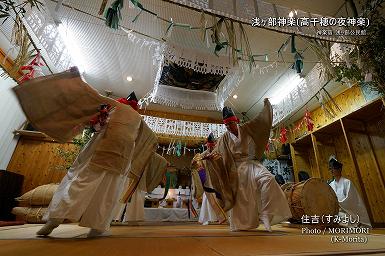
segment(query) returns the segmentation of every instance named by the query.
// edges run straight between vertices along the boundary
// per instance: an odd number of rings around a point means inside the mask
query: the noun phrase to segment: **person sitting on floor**
[[[339,216],[346,216],[350,219],[351,217],[353,223],[358,222],[362,225],[369,227],[371,227],[371,223],[364,203],[362,199],[354,185],[350,180],[342,176],[342,170],[343,164],[338,161],[333,154],[329,159],[329,168],[332,174],[334,179],[329,185],[332,187],[336,194],[339,202],[340,208]]]

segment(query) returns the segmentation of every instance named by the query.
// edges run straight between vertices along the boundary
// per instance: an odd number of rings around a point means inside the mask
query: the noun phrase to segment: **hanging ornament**
[[[27,71],[29,72],[25,74],[19,79],[19,83],[22,83],[31,79],[35,78],[36,75],[41,76],[43,76],[43,74],[40,67],[45,65],[43,61],[42,63],[40,52],[38,51],[35,57],[30,63],[29,65],[23,66],[19,69],[23,71]]]
[[[268,153],[270,152],[270,142],[268,141],[265,147],[265,152]]]
[[[118,29],[119,27],[120,20],[122,19],[121,10],[123,7],[123,0],[115,0],[107,10],[104,16],[106,20],[105,21],[106,25],[111,28],[114,29]]]
[[[297,50],[295,44],[295,37],[293,34],[291,37],[291,53],[294,53],[294,60],[293,69],[295,69],[298,74],[301,74],[303,70],[303,57]]]
[[[313,120],[312,120],[310,112],[307,110],[306,109],[304,120],[307,127],[307,130],[311,132],[312,130],[313,132],[314,125]]]
[[[287,129],[284,127],[282,127],[280,131],[280,135],[279,139],[282,144],[285,144],[287,141]]]
[[[301,54],[297,52],[296,53],[294,57],[294,66],[297,73],[297,74],[301,74],[303,70],[303,58]]]
[[[176,154],[179,158],[181,155],[182,145],[181,141],[178,141],[177,145],[176,146]]]

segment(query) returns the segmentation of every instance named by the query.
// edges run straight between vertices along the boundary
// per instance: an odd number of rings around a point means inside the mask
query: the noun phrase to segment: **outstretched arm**
[[[264,100],[264,105],[262,109],[253,119],[241,126],[241,128],[245,130],[249,136],[251,136],[256,146],[256,155],[259,160],[262,156],[264,151],[270,135],[270,131],[272,126],[273,116],[273,112],[272,107],[268,99],[266,97]]]
[[[72,70],[44,77],[40,77],[26,82],[21,85],[14,87],[13,89],[27,118],[35,129],[45,133],[49,136],[60,142],[66,142],[76,135],[74,131],[89,123],[89,122],[99,111],[100,104],[108,104],[114,100],[102,96],[95,90],[82,80],[79,73],[76,69],[70,69]]]

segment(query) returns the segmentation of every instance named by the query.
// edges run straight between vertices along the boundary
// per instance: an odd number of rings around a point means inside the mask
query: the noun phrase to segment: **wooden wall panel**
[[[353,132],[360,133],[366,133],[365,126],[363,122],[359,120],[354,120],[347,118],[343,118],[344,127],[348,130]]]
[[[348,135],[350,142],[351,140],[352,149],[354,153],[359,170],[368,200],[372,214],[373,220],[376,223],[385,223],[385,187],[381,177],[379,171],[378,167],[375,161],[375,157],[371,147],[369,139],[366,134],[357,133],[353,132],[349,132]]]
[[[385,183],[385,115],[382,115],[380,118],[367,123],[367,131],[371,141],[373,150],[379,167],[382,178],[382,179]]]
[[[307,152],[307,156],[309,160],[309,162],[311,173],[311,177],[315,177],[320,178],[320,174],[319,172],[317,163],[315,155],[313,150],[311,149],[310,148]]]
[[[293,153],[294,151],[293,163],[294,179],[297,183],[298,181],[298,175],[299,171],[305,171],[312,177],[319,177],[319,173],[318,173],[316,161],[314,153],[312,147],[308,147],[298,146],[294,144],[295,145],[291,145],[291,153],[293,157]]]
[[[336,96],[334,99],[336,103],[341,109],[343,111],[339,112],[337,110],[337,116],[333,118],[327,117],[324,112],[320,107],[311,112],[311,116],[313,120],[314,124],[314,132],[334,122],[360,108],[367,103],[363,95],[359,86],[353,86],[353,87]],[[297,130],[293,135],[289,137],[291,139],[290,142],[295,138],[303,136],[305,134],[309,134],[305,126],[302,126],[301,129]],[[302,117],[301,119],[295,122],[293,126],[295,127],[302,121]]]
[[[330,144],[330,142],[325,141],[323,137],[328,135],[317,134],[316,137],[318,138],[317,142],[317,146],[319,154],[319,166],[320,176],[322,180],[326,181],[332,179],[331,174],[328,167],[328,160],[331,154],[332,155],[336,155],[336,152],[334,144]]]
[[[27,137],[21,137],[10,162],[7,168],[9,170],[24,175],[23,193],[24,193],[40,185],[51,183],[59,183],[66,173],[66,170],[58,170],[57,167],[64,164],[64,160],[57,154],[57,149],[61,148],[65,150],[72,150],[76,146],[70,143],[65,144],[61,144],[50,140],[29,138]]]

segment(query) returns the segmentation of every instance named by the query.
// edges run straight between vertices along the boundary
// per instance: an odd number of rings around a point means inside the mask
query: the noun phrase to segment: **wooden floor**
[[[203,226],[193,223],[143,223],[139,225],[119,225],[111,227],[112,235],[108,237],[90,239],[86,238],[88,228],[79,227],[75,224],[65,224],[54,230],[49,238],[35,238],[35,232],[42,226],[37,224],[31,224],[16,226],[0,227],[0,256],[12,255],[29,256],[42,256],[46,255],[61,256],[67,255],[96,256],[106,255],[111,256],[134,255],[146,255],[169,256],[173,255],[184,256],[194,255],[223,256],[284,255],[385,255],[385,230],[372,230],[369,235],[357,235],[367,237],[367,243],[331,243],[331,235],[310,235],[302,234],[300,228],[284,225],[274,226],[272,234],[261,229],[247,232],[229,232],[227,225],[215,225]]]

